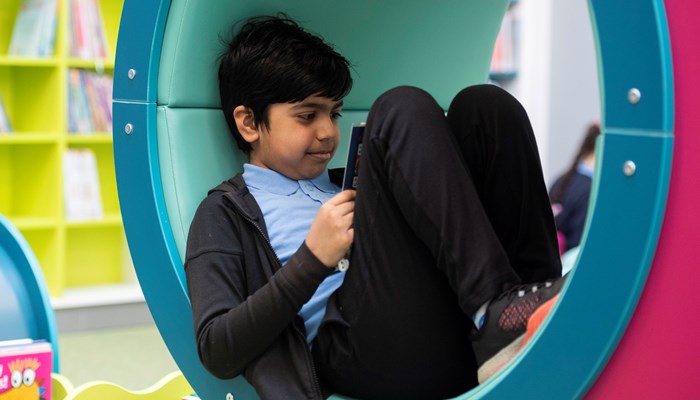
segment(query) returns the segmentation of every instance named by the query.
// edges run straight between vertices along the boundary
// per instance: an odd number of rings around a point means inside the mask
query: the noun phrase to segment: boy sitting
[[[207,369],[220,378],[230,378],[243,373],[263,399],[321,399],[334,392],[358,398],[446,398],[466,392],[480,381],[489,377],[518,352],[532,312],[559,293],[561,271],[554,225],[532,129],[525,112],[514,98],[495,86],[483,85],[463,89],[454,99],[446,115],[429,93],[413,87],[397,87],[379,97],[370,110],[364,137],[358,189],[341,191],[334,173],[326,169],[337,148],[343,100],[352,87],[348,61],[318,37],[307,32],[285,16],[252,18],[240,29],[221,58],[219,77],[222,108],[239,148],[250,156],[243,172],[211,190],[198,209],[190,229],[185,266],[200,358]],[[351,264],[346,273],[335,268],[343,259]]]

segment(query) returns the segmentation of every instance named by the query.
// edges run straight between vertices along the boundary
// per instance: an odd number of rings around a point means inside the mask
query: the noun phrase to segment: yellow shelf
[[[56,67],[60,64],[60,60],[57,58],[33,58],[10,56],[0,56],[0,66],[23,67]]]
[[[68,144],[84,145],[87,144],[111,144],[113,140],[112,134],[107,132],[97,132],[93,133],[68,133],[66,140]]]
[[[108,227],[122,227],[122,220],[120,214],[105,214],[103,218],[99,220],[68,221],[66,221],[66,226],[70,229],[82,229]]]
[[[112,134],[108,132],[68,133],[68,83],[69,71],[74,68],[102,72],[109,76],[114,72],[114,56],[123,0],[98,0],[106,32],[108,57],[89,60],[78,59],[70,54],[70,0],[58,0],[58,16],[54,56],[46,58],[9,56],[8,52],[13,28],[22,0],[0,0],[0,95],[15,132],[0,135],[0,212],[12,221],[24,235],[39,261],[52,297],[60,296],[65,288],[93,287],[97,285],[122,284],[130,275],[127,270],[131,265],[124,235],[117,193]],[[64,174],[64,155],[68,149],[84,149],[92,151],[95,156],[100,195],[104,217],[93,221],[70,221],[65,217]]]
[[[110,59],[87,60],[75,58],[71,58],[67,60],[67,67],[86,69],[93,69],[98,70],[102,69],[107,70],[114,70],[114,61]]]
[[[58,220],[54,218],[30,217],[14,217],[14,219],[11,215],[7,217],[12,219],[13,223],[20,231],[31,230],[36,230],[55,229],[58,224]]]
[[[58,134],[47,133],[17,132],[13,132],[8,134],[0,134],[0,145],[5,144],[45,144],[58,143],[59,139]]]

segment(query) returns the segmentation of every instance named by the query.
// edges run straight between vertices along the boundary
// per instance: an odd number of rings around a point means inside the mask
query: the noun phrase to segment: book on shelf
[[[80,149],[69,148],[64,152],[63,161],[64,200],[65,216],[67,221],[80,221],[101,220],[103,217],[103,208],[101,199],[99,178],[95,153],[89,149]]]
[[[362,153],[362,144],[365,127],[365,123],[352,125],[350,139],[348,150],[348,154],[344,173],[342,189],[344,190],[351,189],[357,189],[357,183],[359,172],[360,161]]]
[[[112,78],[108,76],[78,69],[69,69],[67,78],[68,94],[68,133],[83,133],[112,132],[112,111],[111,107],[112,89]]]
[[[100,59],[107,57],[107,44],[104,25],[100,10],[98,0],[71,0],[70,7],[70,52],[71,56],[87,60]]]
[[[12,56],[31,57],[37,57],[39,58],[50,57],[54,54],[54,47],[56,36],[58,12],[58,0],[22,0],[13,28],[9,47],[8,54]]]
[[[17,339],[19,340],[0,341],[0,398],[51,400],[51,375],[53,368],[53,354],[51,344],[45,341],[37,341],[29,339]]]
[[[5,106],[1,94],[0,97],[0,134],[4,134],[11,133],[13,129],[10,120],[7,110]]]

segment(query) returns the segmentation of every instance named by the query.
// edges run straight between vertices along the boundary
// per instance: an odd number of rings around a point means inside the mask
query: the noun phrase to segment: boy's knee
[[[464,109],[470,107],[490,108],[499,111],[509,112],[515,110],[524,110],[519,101],[507,91],[493,84],[480,84],[478,85],[470,86],[463,89],[455,96],[450,106],[450,110],[457,109]]]
[[[435,99],[426,91],[420,88],[412,86],[399,86],[388,90],[378,97],[372,108],[382,108],[388,106],[394,108],[408,111],[439,107]]]

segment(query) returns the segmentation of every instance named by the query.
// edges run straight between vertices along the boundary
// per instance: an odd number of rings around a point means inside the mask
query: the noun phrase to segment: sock
[[[479,329],[483,326],[485,318],[485,316],[488,306],[490,303],[490,301],[488,301],[482,305],[472,316],[472,319],[474,323],[476,328]]]

